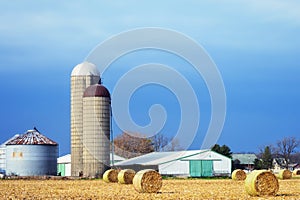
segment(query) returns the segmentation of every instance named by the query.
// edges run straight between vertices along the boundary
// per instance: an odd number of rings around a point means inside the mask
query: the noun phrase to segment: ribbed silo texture
[[[54,175],[57,175],[57,166],[58,148],[58,144],[52,140],[41,134],[35,129],[33,130],[29,130],[24,134],[18,136],[6,143],[6,171],[8,175],[29,176]]]
[[[78,176],[82,173],[83,169],[83,128],[83,120],[82,116],[83,110],[83,94],[86,88],[94,84],[98,83],[100,77],[98,73],[94,73],[96,70],[94,65],[84,63],[76,66],[73,70],[71,77],[71,176]],[[83,70],[77,70],[79,69],[85,69]]]
[[[110,164],[110,102],[110,97],[108,91],[101,85],[97,84],[87,88],[83,100],[83,175],[91,177],[102,177],[103,173],[107,170]],[[96,86],[98,89],[94,90]],[[99,91],[103,92],[105,93],[99,93]]]

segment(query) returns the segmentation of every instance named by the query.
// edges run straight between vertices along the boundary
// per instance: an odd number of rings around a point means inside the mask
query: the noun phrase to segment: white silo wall
[[[102,176],[103,174],[108,168],[110,164],[110,98],[106,97],[84,97],[83,100],[83,163],[83,175],[86,176],[95,177]]]
[[[82,123],[83,101],[83,94],[86,88],[91,85],[98,83],[100,76],[90,75],[88,76],[71,76],[71,163],[72,161],[71,168],[71,172],[72,176],[78,176],[80,172],[84,171],[83,170],[82,149],[82,137],[83,127]]]
[[[6,150],[6,173],[9,175],[15,174],[21,176],[30,176],[51,175],[57,175],[57,165],[58,149],[58,145],[7,145]]]

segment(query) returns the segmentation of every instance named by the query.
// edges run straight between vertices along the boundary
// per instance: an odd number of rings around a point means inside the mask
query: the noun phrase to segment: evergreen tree
[[[232,154],[231,150],[227,145],[223,145],[221,146],[217,144],[215,144],[211,149],[211,150],[221,154],[227,157],[232,158]]]
[[[262,160],[261,159],[257,159],[257,157],[254,161],[254,168],[255,170],[259,170],[263,168],[262,165]]]
[[[269,146],[266,146],[263,153],[262,154],[262,166],[260,166],[264,169],[268,169],[272,168],[272,154]]]

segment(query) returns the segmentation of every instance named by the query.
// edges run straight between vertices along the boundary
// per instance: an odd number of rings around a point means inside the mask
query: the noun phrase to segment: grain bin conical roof
[[[38,131],[35,127],[33,130],[29,130],[25,133],[14,138],[5,144],[8,145],[57,145],[57,143],[50,139],[38,132]]]
[[[71,76],[100,76],[100,73],[96,66],[96,65],[93,64],[89,62],[84,61],[86,62],[84,62],[79,64],[74,67],[72,71]]]

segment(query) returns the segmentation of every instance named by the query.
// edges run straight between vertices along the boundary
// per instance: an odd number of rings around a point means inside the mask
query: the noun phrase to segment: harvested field
[[[246,194],[244,186],[241,182],[235,181],[228,179],[223,180],[221,179],[181,179],[174,180],[163,180],[163,185],[159,193],[139,193],[134,189],[133,185],[118,184],[112,183],[106,183],[102,180],[0,180],[0,193],[1,199],[83,199],[103,199],[107,200],[112,199],[178,199],[262,199],[262,197],[251,197]],[[270,199],[300,199],[300,178],[294,178],[293,179],[283,180],[279,180],[280,189],[275,197],[271,197]]]

